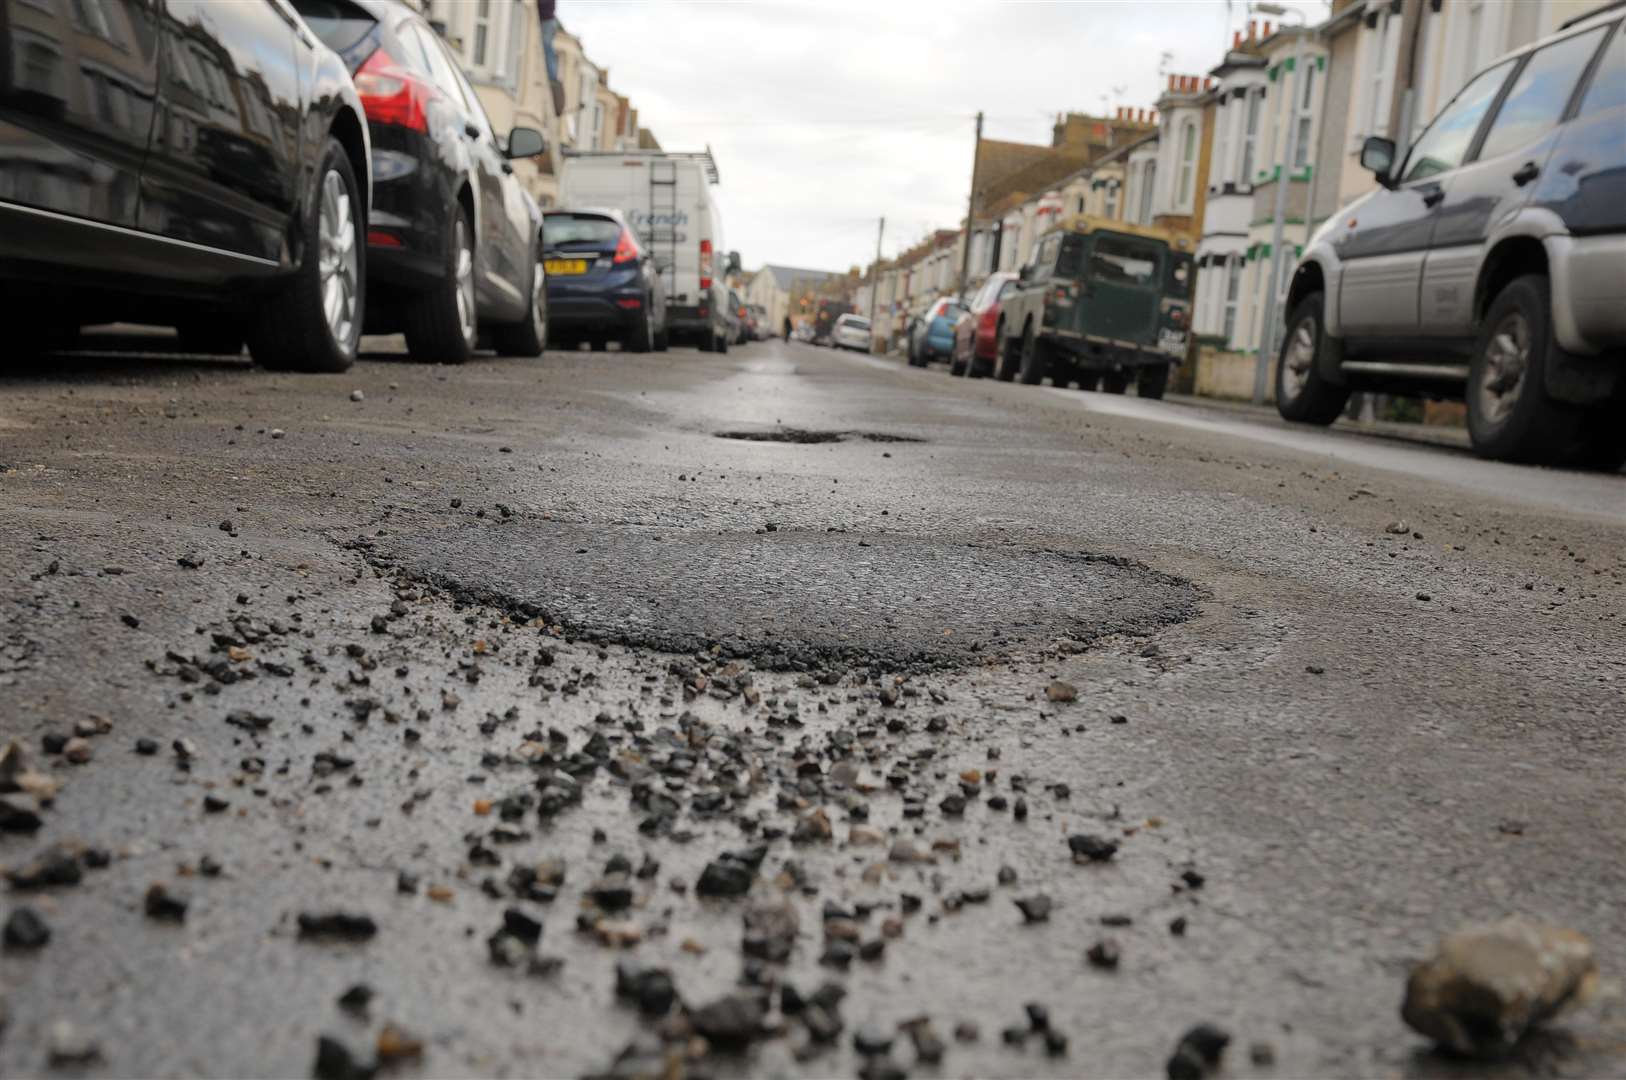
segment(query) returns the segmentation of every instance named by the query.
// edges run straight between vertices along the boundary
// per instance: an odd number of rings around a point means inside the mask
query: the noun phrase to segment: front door
[[[156,0],[0,0],[0,189],[11,202],[129,228],[137,224],[140,173],[151,135],[158,78],[159,37]]]
[[[1424,264],[1421,303],[1422,332],[1426,334],[1461,338],[1474,333],[1476,284],[1493,227],[1516,213],[1530,198],[1557,142],[1557,126],[1566,112],[1579,77],[1598,48],[1608,28],[1599,27],[1546,46],[1530,56],[1492,116],[1471,161],[1453,173],[1446,196],[1440,207],[1432,245]]]
[[[271,261],[281,261],[289,219],[300,197],[300,124],[304,113],[298,58],[301,46],[289,16],[270,0],[164,0],[163,47],[160,105],[151,153],[143,177],[142,224],[149,232]]]
[[[1343,265],[1339,297],[1340,322],[1346,335],[1414,336],[1421,325],[1419,300],[1423,265],[1434,236],[1440,206],[1457,169],[1475,143],[1483,121],[1513,66],[1506,62],[1479,75],[1466,86],[1416,142],[1397,174],[1402,178],[1397,187],[1380,190],[1348,211],[1333,245]]]

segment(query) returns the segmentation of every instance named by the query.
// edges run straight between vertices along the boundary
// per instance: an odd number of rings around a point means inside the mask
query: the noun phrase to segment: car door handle
[[[1511,176],[1515,184],[1522,187],[1537,177],[1540,172],[1539,166],[1533,161],[1528,161]]]
[[[1437,186],[1426,190],[1422,193],[1422,199],[1426,207],[1433,207],[1443,200],[1445,193],[1443,188]]]
[[[479,128],[471,122],[465,122],[464,133],[471,139],[478,139],[481,133]]]

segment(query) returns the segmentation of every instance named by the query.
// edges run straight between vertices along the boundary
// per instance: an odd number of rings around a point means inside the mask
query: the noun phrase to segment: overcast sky
[[[874,255],[877,217],[887,217],[883,253],[892,255],[938,227],[957,226],[966,206],[977,110],[985,112],[985,137],[1048,144],[1056,112],[1151,106],[1163,81],[1157,71],[1206,75],[1248,17],[1246,0],[1204,0],[1078,0],[1074,2],[998,2],[994,0],[870,0],[864,3],[796,0],[558,0],[560,22],[582,38],[589,57],[610,70],[610,86],[629,97],[666,150],[699,150],[709,143],[719,164],[726,247],[739,251],[748,270],[769,262],[836,271],[869,261]],[[1328,12],[1326,0],[1290,0],[1316,22]]]

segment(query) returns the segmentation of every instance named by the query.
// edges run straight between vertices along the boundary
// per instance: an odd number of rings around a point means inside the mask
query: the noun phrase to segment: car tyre
[[[717,338],[716,351],[720,354],[726,354],[729,350],[729,342],[726,333]]]
[[[1326,335],[1324,316],[1324,294],[1316,292],[1304,297],[1290,314],[1278,359],[1275,381],[1278,414],[1289,421],[1328,426],[1341,415],[1348,402],[1351,390],[1333,384],[1325,379],[1322,372],[1328,350],[1340,347]]]
[[[1101,376],[1097,373],[1081,371],[1076,383],[1077,388],[1082,391],[1098,392],[1101,387]]]
[[[667,352],[670,346],[669,334],[666,328],[664,327],[654,334],[653,343],[654,352]]]
[[[1626,462],[1626,428],[1617,411],[1607,408],[1598,408],[1588,412],[1582,420],[1580,448],[1575,460],[1576,464],[1609,472],[1618,471]]]
[[[966,375],[966,362],[956,357],[950,360],[949,373],[951,376],[960,377]]]
[[[1102,391],[1109,394],[1121,395],[1125,393],[1129,383],[1129,375],[1124,372],[1111,372],[1102,375],[1101,386]]]
[[[647,302],[641,313],[634,317],[631,325],[621,339],[621,351],[629,353],[646,353],[654,350],[654,337],[652,323],[648,313],[649,308]]]
[[[994,375],[999,381],[1012,382],[1015,378],[1019,363],[1020,346],[1018,340],[1007,338],[1004,334],[1003,324],[1001,324],[997,340],[1000,342],[999,355]]]
[[[1025,328],[1021,342],[1020,365],[1020,378],[1022,383],[1028,385],[1038,385],[1052,366],[1048,346],[1034,335],[1032,325],[1028,324]]]
[[[533,279],[526,318],[520,323],[491,327],[491,344],[501,355],[528,358],[543,356],[546,339],[546,306],[545,279],[542,265],[533,249]]]
[[[1170,374],[1170,365],[1158,363],[1139,368],[1136,373],[1136,387],[1138,396],[1145,399],[1160,400],[1164,397]]]
[[[248,330],[247,341],[254,361],[265,369],[313,373],[338,373],[350,369],[356,357],[365,309],[365,201],[345,150],[335,138],[329,138],[314,175],[314,184],[304,210],[305,251],[299,267],[284,285],[261,305]]]
[[[410,355],[416,360],[456,365],[466,363],[476,346],[477,322],[474,276],[474,233],[468,212],[460,206],[456,211],[449,231],[444,279],[404,307],[405,334]]]
[[[1553,337],[1550,313],[1550,282],[1544,275],[1524,275],[1512,281],[1499,292],[1489,305],[1471,363],[1466,391],[1469,436],[1476,454],[1496,460],[1539,462],[1560,462],[1573,447],[1581,419],[1580,409],[1550,399],[1545,388],[1546,365],[1558,347]]]

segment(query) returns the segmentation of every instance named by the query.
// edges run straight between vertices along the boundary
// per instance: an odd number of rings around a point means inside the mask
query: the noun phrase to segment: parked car
[[[542,229],[550,341],[576,347],[585,342],[600,351],[613,339],[627,352],[665,351],[668,347],[667,302],[663,281],[653,258],[618,211],[610,209],[563,209],[545,211]]]
[[[814,345],[829,346],[833,344],[832,336],[835,325],[840,316],[854,312],[851,304],[843,301],[831,299],[819,299],[813,318],[813,335],[811,339]]]
[[[1626,459],[1626,35],[1616,6],[1498,60],[1468,82],[1399,160],[1394,142],[1366,139],[1360,159],[1379,179],[1380,187],[1329,219],[1313,236],[1291,280],[1276,386],[1279,411],[1286,419],[1328,425],[1339,415],[1353,390],[1466,398],[1469,436],[1478,454],[1497,459],[1595,464],[1617,469]]]
[[[642,248],[653,255],[668,305],[665,340],[694,343],[703,351],[726,351],[733,338],[728,319],[738,306],[729,307],[727,277],[740,269],[738,252],[724,253],[723,220],[712,190],[719,182],[718,168],[709,150],[697,153],[648,150],[593,152],[570,150],[565,153],[560,181],[561,201],[566,205],[615,208],[633,229]]]
[[[748,304],[747,306],[752,316],[753,326],[756,340],[767,340],[776,336],[765,307],[759,304]]]
[[[272,3],[213,4],[198,0],[94,5],[93,17],[53,4],[0,1],[0,315],[7,329],[6,354],[30,353],[76,335],[81,326],[113,321],[176,327],[185,346],[236,355],[247,342],[254,360],[269,369],[342,372],[354,361],[366,299],[366,254],[371,168],[362,104],[338,55],[306,33],[290,10]],[[185,54],[185,66],[160,59]]]
[[[989,276],[967,307],[962,309],[955,323],[955,336],[949,374],[976,377],[993,374],[998,357],[998,322],[1002,296],[1015,288],[1018,276],[1015,272],[997,272]]]
[[[370,333],[404,332],[410,354],[417,359],[457,364],[469,359],[482,332],[500,353],[540,356],[546,336],[546,301],[541,263],[540,210],[514,174],[510,160],[540,154],[546,149],[540,131],[519,126],[499,138],[454,55],[426,21],[400,0],[291,0],[312,30],[345,60],[365,110],[373,151],[373,210],[367,234],[369,304],[366,325]]]
[[[831,342],[833,347],[853,350],[867,353],[871,351],[871,325],[868,319],[859,315],[850,313],[839,316],[833,327]]]
[[[908,362],[911,366],[924,367],[935,359],[949,360],[953,351],[955,325],[963,306],[957,299],[950,297],[936,299],[918,320],[910,337]]]
[[[1086,215],[1072,215],[1040,240],[1032,262],[1022,268],[1015,287],[1001,296],[997,332],[1000,354],[996,377],[1035,385],[1047,376],[1059,387],[1076,381],[1080,387],[1122,394],[1133,379],[1140,397],[1162,398],[1171,369],[1185,358],[1188,347],[1188,316],[1194,283],[1194,266],[1187,242],[1160,229]]]

